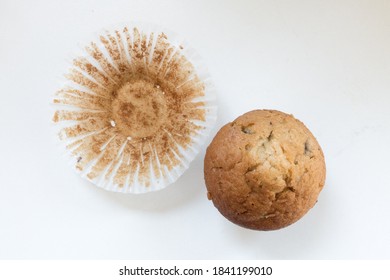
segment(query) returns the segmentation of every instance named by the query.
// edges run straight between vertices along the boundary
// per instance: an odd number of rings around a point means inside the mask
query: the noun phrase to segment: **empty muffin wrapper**
[[[72,162],[81,175],[100,187],[107,190],[128,193],[142,193],[161,189],[176,181],[189,166],[201,147],[215,122],[217,109],[215,91],[209,75],[195,51],[175,34],[152,25],[130,24],[123,27],[105,30],[82,49],[81,54],[72,60],[70,70],[65,76],[64,85],[56,93],[53,101],[55,108],[53,120],[59,130],[58,135],[64,144]]]

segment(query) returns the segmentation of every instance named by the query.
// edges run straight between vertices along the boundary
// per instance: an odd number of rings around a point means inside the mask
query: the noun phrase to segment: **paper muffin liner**
[[[172,32],[150,24],[132,23],[102,31],[91,40],[72,61],[63,86],[55,95],[53,102],[55,107],[53,121],[59,129],[58,134],[70,156],[71,163],[82,176],[105,190],[127,193],[142,193],[161,189],[176,181],[184,172],[199,151],[216,120],[216,94],[210,77],[199,57],[181,38]]]

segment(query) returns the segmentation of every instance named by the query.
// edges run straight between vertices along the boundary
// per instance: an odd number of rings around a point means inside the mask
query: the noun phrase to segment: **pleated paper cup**
[[[56,92],[54,100],[55,111],[53,120],[59,129],[58,135],[64,144],[74,166],[81,175],[98,186],[107,190],[128,193],[142,193],[161,189],[176,181],[184,172],[199,151],[215,122],[216,116],[216,97],[210,77],[195,51],[175,34],[156,26],[137,24],[128,24],[120,27],[102,31],[83,48],[80,55],[73,58],[69,71],[65,76],[64,86]]]

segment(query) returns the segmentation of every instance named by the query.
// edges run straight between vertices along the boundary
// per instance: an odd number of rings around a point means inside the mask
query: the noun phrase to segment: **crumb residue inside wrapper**
[[[216,118],[215,94],[208,75],[200,63],[193,50],[187,46],[174,35],[165,35],[170,32],[154,31],[145,32],[139,27],[125,27],[106,31],[85,47],[83,55],[75,58],[66,78],[65,86],[57,92],[54,101],[56,108],[53,119],[60,127],[59,136],[65,143],[76,169],[85,177],[100,187],[108,190],[129,193],[140,193],[162,189],[176,180],[188,167],[206,138]]]

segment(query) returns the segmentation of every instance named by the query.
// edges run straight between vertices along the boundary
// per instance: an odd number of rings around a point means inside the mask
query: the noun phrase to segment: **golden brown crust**
[[[285,227],[300,219],[316,202],[318,196],[324,185],[326,172],[323,152],[315,138],[302,122],[287,114],[273,110],[256,110],[247,113],[221,128],[207,149],[204,165],[204,174],[209,197],[220,212],[228,219],[234,223],[247,228],[259,230],[273,230]]]

